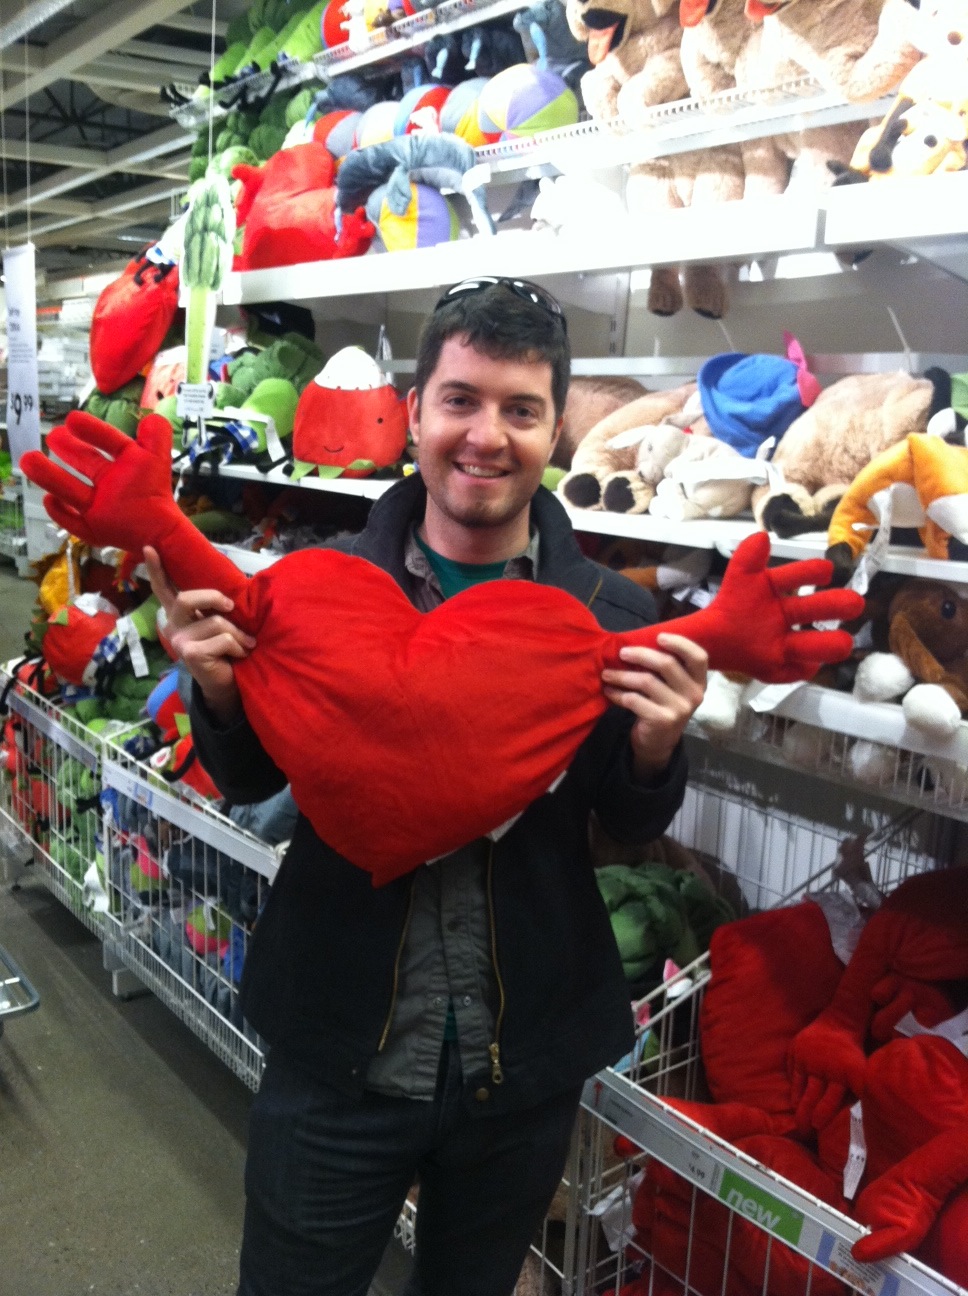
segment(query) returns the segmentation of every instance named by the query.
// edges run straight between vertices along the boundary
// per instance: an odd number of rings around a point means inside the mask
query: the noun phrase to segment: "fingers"
[[[104,421],[82,411],[71,411],[65,421],[67,428],[80,440],[114,458],[127,446],[131,445],[131,438]]]
[[[747,537],[738,545],[729,561],[729,568],[735,575],[748,575],[764,570],[770,553],[770,541],[767,532],[759,531]]]
[[[52,429],[48,437],[48,447],[53,454],[94,482],[113,461],[77,437],[65,426],[61,425]]]
[[[770,569],[769,575],[774,588],[779,593],[788,594],[803,586],[824,586],[829,585],[832,573],[832,564],[826,559],[818,558],[792,562]]]
[[[825,1082],[820,1077],[807,1075],[805,1084],[802,1084],[802,1093],[795,1112],[795,1119],[798,1130],[802,1136],[808,1136],[812,1133],[813,1125],[813,1113],[824,1092]]]
[[[45,456],[38,452],[29,452],[22,457],[21,466],[29,479],[46,492],[69,507],[82,510],[89,506],[92,496],[92,489],[90,485],[81,481],[62,467],[53,463]],[[53,431],[49,436],[48,441],[53,435]]]
[[[815,1106],[812,1115],[812,1125],[815,1132],[824,1129],[830,1122],[845,1103],[847,1095],[846,1086],[830,1081]]]
[[[153,593],[164,609],[170,622],[178,592],[176,588],[169,580],[160,559],[157,550],[150,546],[145,546],[143,552],[144,561],[148,573],[149,583]]]
[[[63,504],[56,496],[48,494],[44,498],[44,506],[46,511],[55,524],[77,538],[88,543],[94,543],[94,539],[89,530],[84,519],[83,513]]]
[[[853,639],[849,633],[841,630],[832,631],[805,630],[792,632],[787,636],[785,654],[786,660],[804,664],[836,663],[849,657],[853,648]]]
[[[799,624],[816,621],[850,621],[861,615],[864,609],[864,598],[855,591],[839,589],[821,591],[813,594],[784,600],[784,608],[786,613],[795,617],[791,624]],[[795,605],[790,612],[786,612],[789,605]]]
[[[156,414],[150,414],[140,421],[137,431],[137,441],[140,446],[154,456],[163,458],[170,457],[172,446],[172,429],[170,424],[163,416]]]

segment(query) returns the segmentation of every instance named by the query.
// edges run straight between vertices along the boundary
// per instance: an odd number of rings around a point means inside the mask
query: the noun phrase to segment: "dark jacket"
[[[681,747],[657,785],[645,788],[632,782],[628,712],[612,706],[583,743],[557,790],[536,800],[490,851],[488,878],[496,972],[504,1006],[497,1005],[501,1071],[497,1084],[490,1066],[464,1078],[468,1104],[480,1114],[528,1106],[578,1083],[627,1052],[632,1042],[629,991],[590,860],[587,831],[589,812],[594,808],[606,832],[625,843],[649,842],[664,831],[682,800],[687,768]],[[412,875],[375,889],[368,875],[325,845],[302,815],[254,932],[242,979],[244,1016],[266,1041],[337,1089],[357,1093],[392,1012],[395,967],[408,917]],[[655,620],[654,604],[647,592],[583,557],[564,511],[552,495],[542,488],[533,499],[532,520],[540,534],[538,581],[564,589],[588,605],[603,627],[620,632]],[[286,782],[244,719],[228,729],[216,730],[196,698],[191,723],[198,754],[225,796],[235,804],[260,800]],[[373,507],[365,530],[347,542],[347,550],[387,570],[411,598],[413,591],[403,557],[408,528],[423,515],[424,487],[417,476],[391,488]],[[366,815],[366,788],[361,788],[359,812]]]

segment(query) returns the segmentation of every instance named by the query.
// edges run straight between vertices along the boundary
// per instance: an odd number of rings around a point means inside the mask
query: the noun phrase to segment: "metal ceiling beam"
[[[163,207],[165,214],[169,211],[171,197],[183,191],[181,186],[171,182],[160,182],[122,195],[86,204],[86,210],[81,215],[59,216],[49,220],[31,223],[31,239],[39,246],[51,245],[51,235],[59,235],[53,243],[74,242],[78,227],[83,228],[89,225],[102,231],[114,226],[121,227],[140,222],[144,217],[144,208]],[[26,221],[11,229],[11,239],[17,231],[26,234]],[[131,216],[131,212],[139,212],[137,217]],[[71,236],[64,234],[70,230]]]
[[[37,144],[27,144],[24,140],[0,140],[0,157],[19,162],[28,162],[28,155],[31,163],[64,167],[90,169],[103,164],[107,157],[107,153],[101,150],[78,148],[59,145]]]
[[[207,18],[199,18],[188,14],[180,13],[159,22],[160,26],[189,33],[210,36],[211,32],[211,21]],[[223,21],[216,21],[216,35],[224,38],[227,32],[228,24]]]
[[[209,69],[211,62],[209,51],[205,51],[141,40],[130,40],[116,47],[113,52],[119,55],[143,59],[150,59],[183,66]]]
[[[96,14],[47,46],[26,75],[7,85],[0,94],[0,110],[8,108],[56,81],[64,78],[78,68],[186,7],[185,0],[143,0],[134,6],[113,6],[111,12],[116,16],[114,22],[106,21],[104,13]]]
[[[0,217],[77,188],[130,165],[137,165],[176,151],[193,142],[194,133],[174,124],[163,129],[98,155],[102,160],[88,171],[71,169],[60,172],[37,184],[20,190],[11,196],[5,206],[0,205]]]
[[[33,3],[26,4],[14,17],[0,25],[0,49],[6,49],[48,20],[69,6],[74,0],[33,0]]]
[[[178,79],[194,85],[198,78],[198,71],[190,67],[184,68],[184,75],[180,77],[176,75],[175,65],[143,59],[127,58],[112,54],[107,54],[64,73],[64,77],[69,80],[83,82],[93,86],[102,85],[145,92],[160,91],[160,87]]]

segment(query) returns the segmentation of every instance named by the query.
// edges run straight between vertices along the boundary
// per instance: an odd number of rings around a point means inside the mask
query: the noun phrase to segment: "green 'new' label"
[[[794,1245],[798,1244],[804,1222],[804,1216],[773,1196],[728,1170],[724,1170],[718,1196],[733,1210],[756,1223],[773,1234]]]

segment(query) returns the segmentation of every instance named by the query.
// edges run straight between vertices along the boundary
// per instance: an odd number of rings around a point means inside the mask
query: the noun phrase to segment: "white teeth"
[[[486,468],[481,466],[466,464],[460,465],[461,471],[469,475],[480,477],[495,478],[502,475],[501,470]]]

